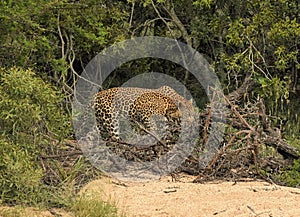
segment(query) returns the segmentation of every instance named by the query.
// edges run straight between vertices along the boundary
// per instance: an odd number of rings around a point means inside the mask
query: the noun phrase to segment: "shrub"
[[[43,145],[54,141],[58,141],[68,135],[71,131],[69,117],[63,112],[62,103],[64,99],[63,95],[50,84],[46,82],[35,74],[32,70],[24,70],[20,68],[12,68],[10,69],[0,69],[0,156],[0,202],[12,204],[29,204],[41,202],[43,200],[47,201],[42,181],[43,171],[39,162],[39,156],[45,152]]]
[[[20,68],[12,68],[8,70],[0,69],[0,80],[1,84],[0,89],[0,121],[1,133],[9,136],[14,141],[30,142],[36,146],[40,143],[42,139],[49,137],[60,138],[64,138],[70,131],[70,126],[69,117],[63,112],[62,103],[64,98],[63,95],[50,84],[44,81],[31,70],[24,70]]]
[[[0,200],[6,202],[10,203],[28,202],[32,202],[36,203],[41,200],[39,192],[41,191],[41,186],[40,181],[42,177],[42,170],[38,166],[34,164],[34,160],[32,155],[25,149],[21,148],[19,144],[14,144],[6,139],[0,139],[0,156],[1,154],[0,163]]]

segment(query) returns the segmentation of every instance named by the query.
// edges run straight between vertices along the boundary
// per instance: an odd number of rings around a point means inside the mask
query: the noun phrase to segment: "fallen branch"
[[[267,115],[264,103],[261,99],[257,102],[249,102],[244,105],[240,101],[255,85],[255,81],[252,80],[250,76],[247,76],[241,86],[235,91],[227,95],[228,96],[222,95],[228,109],[227,116],[227,122],[229,126],[229,132],[225,132],[223,144],[225,143],[213,157],[206,167],[201,170],[199,175],[193,182],[201,182],[205,179],[213,178],[213,176],[222,173],[221,177],[224,177],[224,173],[232,174],[233,178],[237,176],[239,171],[241,178],[245,173],[251,174],[255,173],[261,175],[259,169],[267,165],[272,165],[273,170],[292,163],[294,159],[300,159],[300,155],[296,148],[287,143],[282,137],[279,129],[272,127],[272,123]],[[204,125],[203,130],[204,138],[206,138],[207,128],[211,126],[211,119],[209,114],[212,112],[213,107],[208,107],[204,112],[200,114],[201,123]],[[273,154],[270,158],[265,154],[261,156],[260,152],[266,150],[264,147],[271,147],[275,149],[278,154]],[[283,156],[284,160],[279,160],[282,159],[279,155]]]

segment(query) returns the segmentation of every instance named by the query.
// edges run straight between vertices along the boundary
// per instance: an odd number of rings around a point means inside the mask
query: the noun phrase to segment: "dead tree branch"
[[[266,165],[273,165],[277,167],[289,164],[295,159],[299,159],[300,155],[296,148],[287,143],[282,137],[279,129],[272,126],[267,114],[263,100],[260,99],[256,102],[245,102],[241,103],[243,96],[248,94],[255,86],[255,81],[251,79],[251,76],[247,76],[241,86],[233,92],[223,97],[229,110],[227,117],[228,128],[229,132],[225,133],[224,141],[225,145],[219,149],[210,162],[197,178],[195,182],[201,181],[205,175],[211,176],[226,167],[230,173],[232,171],[237,171],[237,169],[232,170],[229,168],[241,167],[242,160],[245,165],[252,164],[258,174],[262,161]],[[277,154],[269,158],[264,155],[266,154],[259,154],[268,148],[274,148]],[[212,108],[208,107],[199,117],[204,118],[209,117],[206,120],[210,121],[209,115]],[[206,129],[209,123],[203,121]],[[246,167],[240,171],[247,171],[250,169]],[[207,132],[204,128],[204,139]],[[271,161],[268,163],[265,161]]]

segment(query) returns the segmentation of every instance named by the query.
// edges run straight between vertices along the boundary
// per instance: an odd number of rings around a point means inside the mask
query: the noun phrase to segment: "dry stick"
[[[254,49],[260,57],[262,60],[265,66],[266,72],[257,65],[254,63],[253,58],[251,59],[249,59],[252,65],[254,66],[260,71],[264,74],[267,79],[271,80],[272,77],[269,71],[268,70],[268,64],[267,64],[265,59],[260,52],[254,45],[252,41],[251,41],[249,37],[246,36],[246,37],[250,44],[250,49],[251,51],[253,47]],[[253,51],[252,54],[253,56]],[[254,68],[253,71],[254,73]]]
[[[261,112],[260,116],[261,116],[263,127],[267,129],[268,128],[270,128],[269,124],[267,120],[266,109],[262,99],[259,100],[259,105]]]
[[[60,26],[60,10],[58,10],[57,21],[57,27],[59,35],[61,42],[61,49],[62,59],[65,59],[65,53],[64,48],[65,44],[62,34]]]
[[[251,131],[256,133],[255,129],[249,124],[248,123],[236,109],[236,106],[233,105],[225,95],[223,95],[225,100],[231,108],[231,109],[233,112],[238,118],[242,123],[243,124],[249,129],[251,130]]]
[[[211,170],[214,164],[216,163],[220,156],[222,156],[227,149],[233,144],[233,142],[236,138],[238,136],[244,133],[248,133],[247,134],[246,138],[249,138],[251,134],[253,134],[257,135],[257,133],[253,127],[246,121],[236,109],[236,108],[224,94],[222,94],[225,100],[230,107],[233,113],[236,115],[243,125],[244,125],[250,130],[243,130],[238,132],[232,137],[231,138],[227,145],[223,148],[216,154],[211,162],[205,169],[205,171],[207,171]]]
[[[251,79],[251,75],[247,75],[244,81],[241,86],[234,91],[227,95],[227,98],[230,99],[231,102],[239,101],[240,98],[246,93],[252,89],[253,89],[256,83],[256,81]]]
[[[247,133],[247,136],[245,137],[250,137],[250,136],[252,132],[253,131],[247,130],[243,130],[238,132],[232,137],[231,138],[226,146],[225,146],[216,154],[211,162],[205,169],[207,171],[211,170],[214,164],[216,163],[220,156],[222,156],[227,149],[231,146],[233,142],[236,138],[238,136],[244,133]]]
[[[129,23],[129,27],[133,26],[132,25],[133,16],[134,12],[135,2],[135,0],[133,0],[132,3],[131,13]]]
[[[220,164],[209,176],[210,177],[217,173],[217,171],[219,171],[224,164],[224,163],[226,159],[226,157]],[[245,146],[244,148],[240,148],[233,151],[230,153],[235,154],[235,152],[237,156],[240,152],[247,150],[245,149],[247,149]]]
[[[166,147],[167,146],[165,142],[161,141],[161,139],[159,138],[153,133],[145,128],[139,123],[137,121],[133,120],[135,124],[137,124],[140,129],[141,129],[157,140],[157,142],[161,143],[162,145]],[[151,145],[147,145],[146,147],[146,145],[141,148],[140,147],[136,147],[138,151],[139,150],[140,150],[151,147],[156,145],[157,144],[153,144]]]
[[[250,145],[254,148],[251,151],[254,159],[255,169],[256,167],[256,172],[259,173],[258,164],[258,159],[259,149],[258,151],[259,143],[256,141],[260,140],[258,139],[258,135],[256,132],[255,139],[255,143],[254,143]]]
[[[68,153],[64,154],[56,155],[51,155],[43,156],[45,155],[40,156],[42,159],[53,158],[70,157],[68,156],[80,155],[84,153],[81,151],[75,151],[73,152]]]
[[[203,143],[206,144],[207,138],[207,133],[209,130],[209,126],[211,122],[212,107],[211,106],[208,112],[204,128]],[[214,100],[216,95],[216,91],[214,91],[213,94],[212,99],[212,103]]]
[[[210,108],[208,112],[207,117],[205,122],[203,139],[203,143],[206,144],[207,138],[207,133],[209,130],[209,126],[211,122],[211,114],[212,108]]]
[[[153,137],[164,146],[167,146],[165,142],[161,141],[160,138],[159,138],[153,133],[145,128],[139,123],[136,121],[134,121],[140,128]]]

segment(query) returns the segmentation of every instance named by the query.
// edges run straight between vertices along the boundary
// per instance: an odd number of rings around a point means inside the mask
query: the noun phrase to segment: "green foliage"
[[[66,138],[71,131],[70,120],[68,116],[64,112],[62,108],[62,104],[64,97],[61,93],[36,75],[32,70],[23,70],[19,68],[13,68],[9,69],[0,69],[0,79],[1,83],[0,90],[0,127],[2,135],[8,135],[10,139],[15,142],[23,142],[37,146],[46,137],[52,137],[57,139]]]
[[[41,179],[43,174],[41,169],[35,163],[35,155],[31,153],[20,145],[19,144],[15,144],[5,139],[0,139],[0,196],[0,202],[4,202],[12,204],[19,203],[37,203],[41,201],[43,196],[41,190]]]
[[[193,4],[199,9],[195,11],[195,19],[192,19],[189,26],[195,45],[201,47],[204,53],[211,57],[211,61],[216,71],[221,79],[227,86],[224,85],[228,92],[235,90],[240,84],[246,74],[253,74],[260,85],[254,91],[254,96],[263,98],[267,106],[268,114],[274,116],[278,116],[284,120],[290,120],[290,126],[287,130],[287,136],[295,135],[299,135],[300,131],[295,130],[299,124],[299,107],[292,105],[297,104],[299,92],[299,79],[297,79],[297,72],[300,67],[299,58],[299,44],[300,28],[297,5],[295,1],[278,0],[248,1],[238,1],[232,0],[224,2],[222,1],[197,1]]]
[[[281,168],[279,168],[275,171],[269,168],[264,168],[266,169],[260,171],[263,176],[268,177],[271,175],[272,179],[280,184],[292,187],[296,187],[299,188],[300,186],[300,159],[294,159],[289,165]],[[296,137],[292,138],[294,139],[290,139],[289,138],[288,143],[295,147],[298,151],[299,154],[300,152],[300,139],[295,139]],[[269,149],[269,147],[261,152],[267,156],[273,156],[272,150],[274,150],[273,148]]]
[[[63,111],[61,102],[64,98],[62,94],[40,78],[31,70],[23,70],[19,68],[12,68],[10,69],[0,69],[0,157],[0,198],[1,202],[23,204],[34,204],[48,201],[46,189],[42,182],[43,174],[38,158],[44,151],[41,146],[52,141],[48,139],[57,140],[67,137],[71,131],[69,118]]]
[[[273,77],[273,78],[269,80],[264,77],[259,77],[257,80],[261,87],[258,91],[260,96],[269,100],[271,104],[270,109],[272,109],[270,113],[273,114],[278,112],[277,106],[279,105],[279,101],[288,100],[289,96],[289,84],[290,82],[288,77],[285,77],[286,80],[282,80],[277,77]]]
[[[284,170],[283,171],[280,175],[277,175],[277,179],[283,183],[289,186],[294,187],[300,187],[300,160],[294,160],[294,162],[292,166],[290,166]]]
[[[192,3],[196,6],[198,6],[206,8],[210,8],[212,4],[214,1],[215,0],[197,0]]]
[[[0,39],[1,48],[0,53],[0,67],[10,67],[17,66],[26,68],[31,67],[37,71],[45,73],[61,86],[66,85],[70,75],[67,70],[72,69],[74,62],[82,64],[86,64],[98,53],[108,45],[124,39],[128,28],[127,21],[128,15],[121,2],[113,2],[94,0],[81,0],[74,3],[67,0],[60,1],[52,0],[45,0],[39,1],[32,0],[28,1],[0,1],[0,28],[1,32]]]

